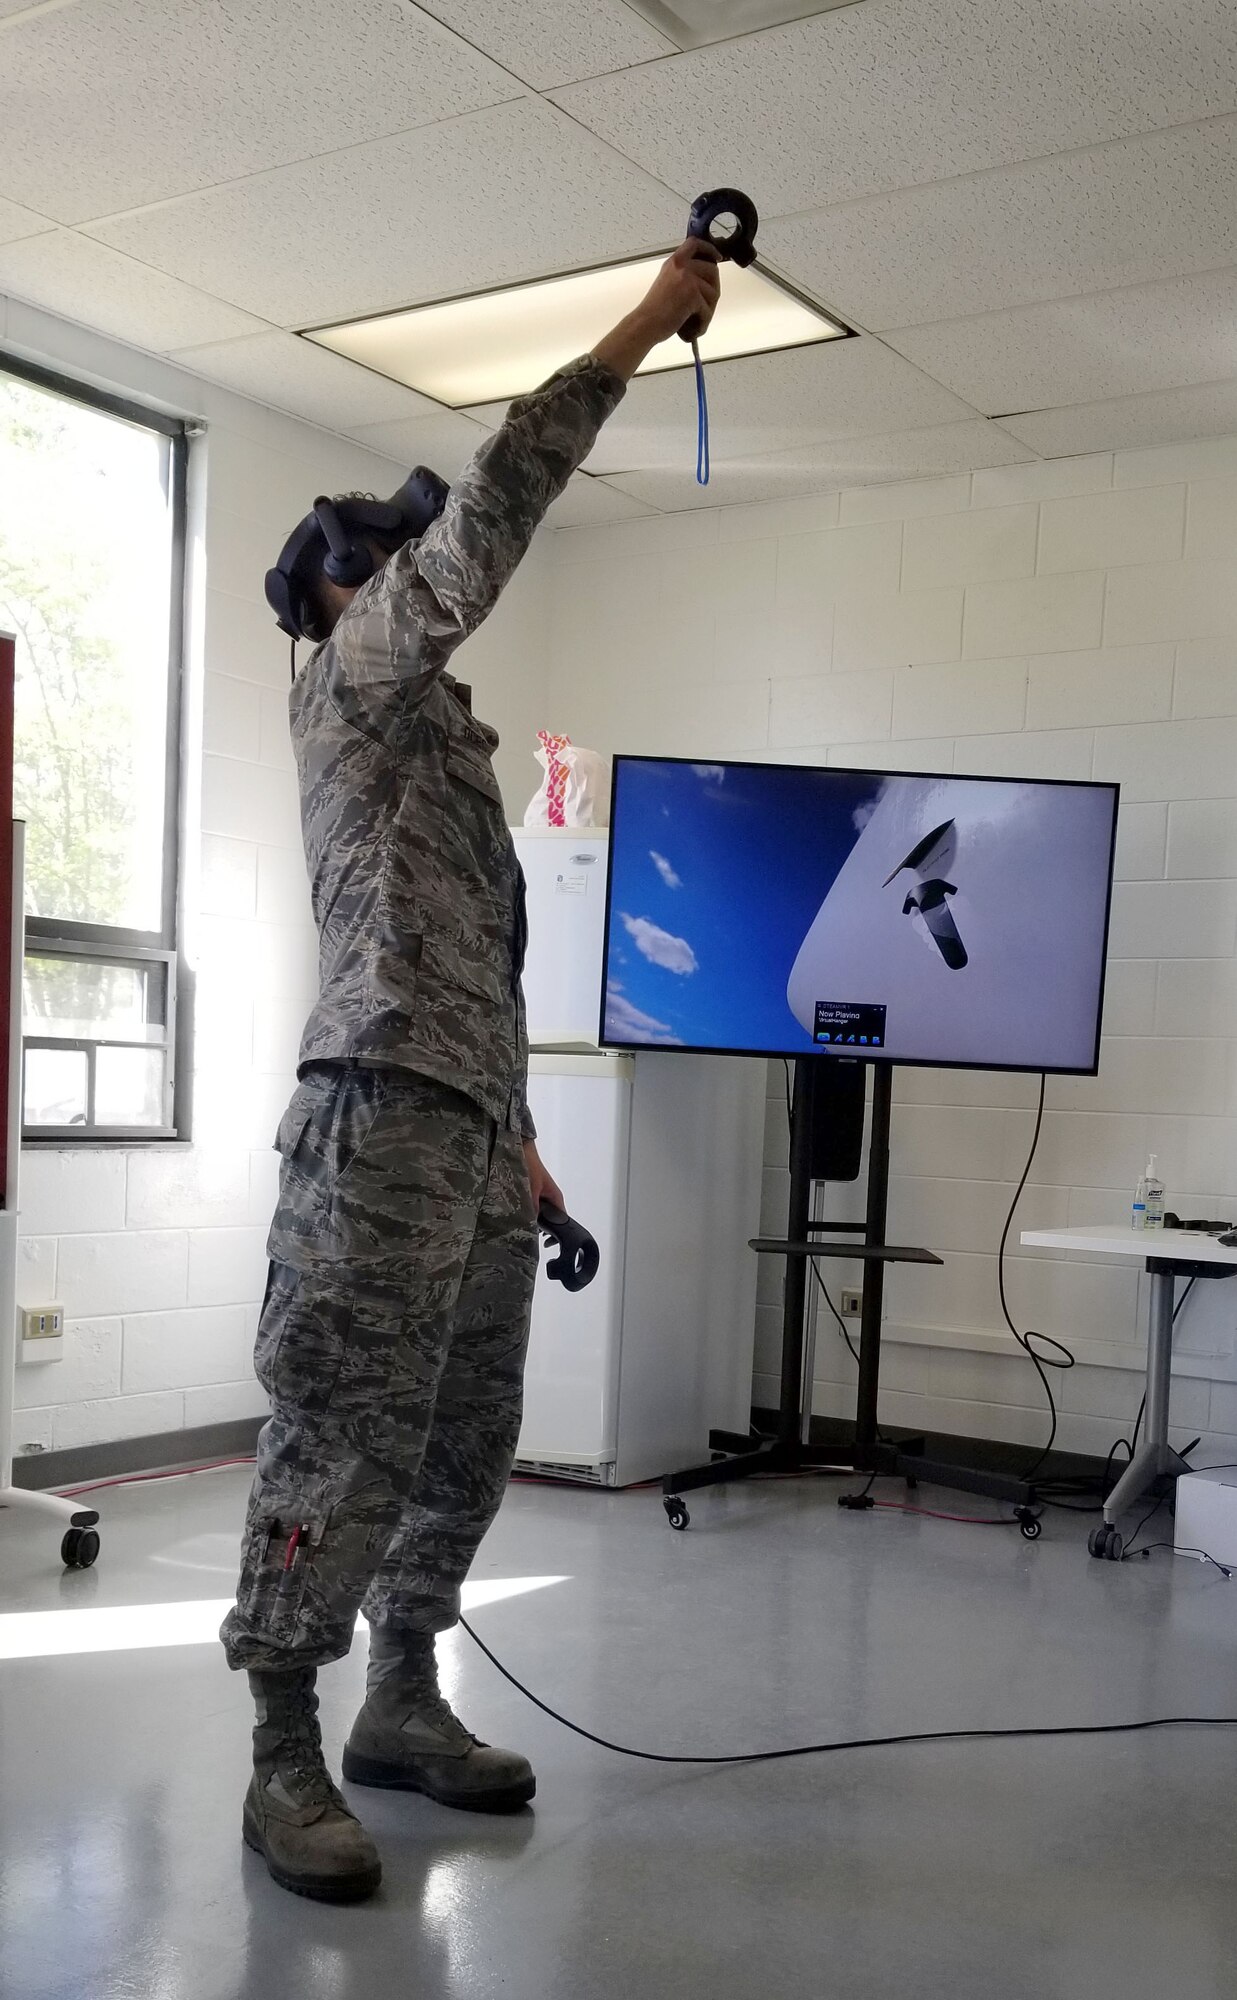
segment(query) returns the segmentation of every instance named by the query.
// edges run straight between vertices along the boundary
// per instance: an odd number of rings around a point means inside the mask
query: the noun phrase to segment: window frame
[[[28,1126],[25,1120],[25,1065],[22,1072],[22,1146],[102,1146],[186,1143],[189,1139],[191,991],[181,940],[184,777],[184,691],[186,636],[188,473],[189,441],[196,425],[28,360],[0,345],[0,371],[66,401],[79,403],[168,440],[168,502],[171,514],[169,613],[160,925],[152,931],[51,917],[25,916],[26,943],[86,962],[109,956],[166,961],[170,1123],[158,1127]],[[115,1039],[102,1035],[86,1041],[62,1042],[60,1046],[94,1049]],[[31,1046],[45,1046],[48,1038],[35,1037]],[[94,1055],[87,1055],[93,1077]]]
[[[87,1121],[85,1125],[42,1125],[24,1128],[37,1139],[80,1142],[86,1137],[119,1141],[138,1131],[148,1140],[175,1139],[175,1099],[177,1072],[175,1044],[177,963],[175,951],[105,943],[90,945],[75,937],[64,940],[31,940],[38,948],[26,956],[62,958],[72,963],[96,962],[163,968],[165,1018],[162,1036],[139,1038],[104,1032],[86,1037],[58,1037],[24,1033],[22,1086],[24,1107],[25,1053],[31,1049],[85,1053],[87,1060]],[[124,1127],[101,1125],[94,1120],[98,1050],[115,1048],[133,1048],[165,1051],[164,1120],[158,1126]]]

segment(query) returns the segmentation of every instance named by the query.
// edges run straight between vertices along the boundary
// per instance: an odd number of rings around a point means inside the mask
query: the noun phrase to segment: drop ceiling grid
[[[265,331],[264,323],[219,297],[68,229],[54,229],[0,246],[0,292],[8,292],[47,311],[91,325],[111,337],[163,354],[191,342],[222,342]]]
[[[55,225],[50,219],[0,196],[0,245],[54,229]]]
[[[133,214],[88,225],[87,233],[186,280],[195,279],[276,325],[297,326],[356,316],[644,253],[674,238],[683,225],[682,203],[600,141],[535,96],[270,172]],[[373,218],[373,228],[358,233],[357,217]],[[347,245],[347,254],[332,255],[324,246]]]
[[[689,198],[700,186],[737,179],[770,218],[945,178],[1237,110],[1237,10],[1226,0],[1109,0],[1101,9],[1055,0],[949,0],[866,0],[866,4],[552,93],[556,103]]]
[[[10,196],[67,223],[81,222],[441,120],[521,95],[525,87],[494,62],[401,0],[302,0],[245,0],[245,4],[202,6],[199,0],[80,0],[77,5],[22,21],[0,34],[4,72],[10,81],[0,100],[0,180]]]
[[[886,332],[888,342],[936,379],[994,416],[1237,378],[1237,269],[1225,270]]]
[[[481,0],[420,0],[421,7],[539,91],[625,69],[676,53],[676,45],[618,0],[589,0],[586,7],[573,0]]]
[[[875,330],[910,326],[1225,267],[1237,263],[1237,116],[1230,116],[862,200],[805,215],[771,221],[762,232],[762,246],[801,284],[840,295],[864,325]]]
[[[770,262],[853,324],[887,335],[838,345],[833,382],[808,398],[769,392],[756,362],[715,369],[715,461],[752,487],[846,462],[870,479],[952,468],[967,438],[984,465],[1070,436],[1060,405],[1085,402],[1093,432],[1199,421],[1237,386],[1237,351],[1223,334],[1237,249],[1237,10],[1226,0],[1112,0],[1090,11],[1069,0],[877,0],[681,56],[618,0],[425,0],[304,0],[290,41],[282,0],[203,9],[193,0],[90,0],[7,26],[0,0],[0,47],[9,76],[25,51],[19,113],[0,122],[0,289],[177,357],[198,372],[342,431],[416,424],[425,400],[341,361],[328,374],[277,330],[448,295],[654,249],[682,227],[682,197],[733,178],[762,204]],[[677,473],[690,457],[691,414],[670,391],[654,402],[637,383],[613,430],[616,449],[626,423],[630,506],[683,505]],[[1036,325],[1019,315],[1061,312],[1062,346],[1036,369]],[[976,416],[1032,407],[1019,440]],[[841,374],[857,351],[877,385],[864,397]],[[1130,326],[1139,287],[1151,297],[1155,339]],[[822,446],[849,434],[873,448],[831,455]],[[82,234],[48,227],[51,213],[85,224]],[[576,506],[611,505],[585,481]],[[1184,277],[1174,307],[1158,294]],[[1123,357],[1096,349],[1126,339]]]

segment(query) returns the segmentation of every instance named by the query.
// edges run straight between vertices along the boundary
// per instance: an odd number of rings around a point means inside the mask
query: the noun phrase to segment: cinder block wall
[[[1097,1080],[1051,1080],[1044,1133],[1018,1226],[1123,1220],[1148,1149],[1157,1150],[1172,1207],[1237,1216],[1237,439],[1216,439],[730,509],[726,508],[557,533],[552,540],[550,724],[599,749],[1121,781],[1123,796],[1102,1070]],[[888,1286],[884,1419],[1038,1443],[1047,1435],[1037,1377],[1001,1328],[995,1273],[1000,1228],[1031,1140],[1033,1080],[905,1070],[896,1078],[891,1232],[944,1253],[943,1270],[897,1269]],[[1017,1318],[1073,1344],[1082,1365],[1056,1380],[1064,1445],[1103,1452],[1138,1407],[1144,1340],[1136,1270],[1044,1254],[1013,1257],[1008,1292]],[[1237,1283],[1199,1287],[1182,1317],[1173,1411],[1181,1441],[1199,1433],[1237,1459]],[[784,1222],[787,1185],[784,1089],[778,1068],[770,1076],[765,1225]],[[816,1409],[852,1409],[854,1365],[825,1313],[817,1353]],[[771,1262],[761,1271],[756,1396],[773,1402],[780,1326],[779,1274]],[[835,1213],[862,1213],[860,1188],[832,1196]]]

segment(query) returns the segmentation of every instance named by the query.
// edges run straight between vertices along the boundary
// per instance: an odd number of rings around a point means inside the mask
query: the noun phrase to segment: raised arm
[[[482,447],[452,487],[442,514],[422,538],[399,549],[340,617],[334,638],[346,676],[360,685],[394,681],[413,693],[444,667],[452,652],[487,616],[523,556],[547,509],[591,450],[601,427],[623,396],[626,383],[649,352],[695,314],[710,321],[720,293],[716,252],[706,243],[691,238],[666,261],[643,301],[587,355],[563,368],[538,389],[512,403],[502,426]]]

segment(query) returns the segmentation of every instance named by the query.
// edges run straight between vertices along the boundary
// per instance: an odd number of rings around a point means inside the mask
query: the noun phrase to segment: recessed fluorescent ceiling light
[[[739,37],[854,4],[857,0],[627,0],[627,4],[684,49]]]
[[[454,409],[505,401],[535,387],[566,361],[586,351],[641,300],[663,260],[660,256],[307,331],[308,338]],[[722,300],[699,350],[705,360],[721,360],[844,337],[849,330],[797,296],[755,265],[744,269],[729,263],[722,267]],[[639,372],[650,373],[691,365],[691,348],[676,336],[653,349]]]

